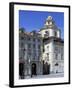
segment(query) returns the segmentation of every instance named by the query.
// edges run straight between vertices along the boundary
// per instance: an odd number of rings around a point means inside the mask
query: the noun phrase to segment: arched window
[[[44,37],[49,37],[49,31],[45,31]]]
[[[49,35],[49,32],[48,31],[44,31],[46,32],[44,33]]]

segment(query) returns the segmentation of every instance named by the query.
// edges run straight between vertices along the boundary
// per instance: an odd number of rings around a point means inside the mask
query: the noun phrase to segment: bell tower
[[[61,38],[61,34],[60,30],[56,25],[54,19],[53,20],[52,16],[48,16],[45,22],[44,26],[40,31],[40,32],[42,36],[42,37],[46,38],[50,37],[54,37]]]
[[[46,20],[45,25],[47,27],[54,25],[54,22],[52,17],[50,16],[48,16]]]
[[[43,59],[43,64],[44,70],[43,68],[44,73],[47,73],[46,70],[50,72],[49,73],[63,72],[63,70],[57,68],[61,67],[58,65],[63,65],[62,62],[61,55],[63,55],[63,52],[61,52],[61,48],[63,48],[64,43],[63,45],[64,42],[61,38],[61,32],[57,25],[56,24],[52,16],[48,16],[44,24],[44,27],[40,29],[40,32],[43,39],[43,48],[44,52],[43,50],[43,56],[42,61]]]

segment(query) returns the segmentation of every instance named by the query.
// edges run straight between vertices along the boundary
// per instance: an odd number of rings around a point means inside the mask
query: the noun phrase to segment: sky
[[[19,28],[25,28],[27,32],[30,32],[34,30],[38,31],[45,26],[44,25],[44,24],[48,16],[52,16],[56,24],[61,31],[61,37],[64,38],[64,13],[62,12],[50,12],[46,11],[48,12],[42,11],[29,11],[23,10],[19,10]]]

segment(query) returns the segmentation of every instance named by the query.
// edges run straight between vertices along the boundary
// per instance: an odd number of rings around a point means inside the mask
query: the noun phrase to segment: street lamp
[[[28,63],[30,64],[30,59],[29,57]]]
[[[28,62],[28,73],[31,77],[31,67],[30,63],[31,61],[29,57]]]

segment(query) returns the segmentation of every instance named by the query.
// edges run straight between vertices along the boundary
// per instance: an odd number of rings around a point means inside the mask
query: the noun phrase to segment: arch
[[[50,74],[50,63],[49,65],[46,61],[46,63],[43,63],[43,74],[45,75],[46,74]]]
[[[36,64],[34,62],[31,66],[31,73],[32,75],[36,75],[37,74],[36,69]]]
[[[24,69],[24,63],[19,63],[19,75],[22,80],[24,77],[24,71],[23,73]]]
[[[45,35],[49,36],[49,31],[45,31]]]
[[[46,30],[44,36],[46,38],[50,37],[49,36],[49,31]]]

